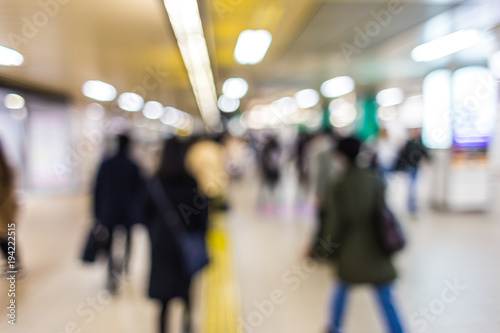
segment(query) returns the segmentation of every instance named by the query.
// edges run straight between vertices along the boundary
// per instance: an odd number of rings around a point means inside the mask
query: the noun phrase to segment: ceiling
[[[156,100],[165,105],[173,106],[197,115],[198,109],[162,0],[48,0],[40,2],[0,0],[0,44],[17,50],[25,56],[25,63],[19,67],[0,67],[0,80],[68,95],[78,106],[91,102],[81,94],[81,86],[86,80],[95,79],[113,84],[119,92],[132,91],[138,92],[147,100]],[[318,87],[324,80],[337,75],[349,74],[368,86],[391,76],[420,75],[418,71],[373,71],[369,68],[384,68],[393,64],[384,59],[384,55],[376,52],[381,46],[402,33],[417,26],[432,17],[462,2],[461,0],[438,0],[432,1],[402,0],[401,13],[391,16],[391,23],[380,30],[360,52],[347,61],[340,48],[342,42],[352,44],[355,40],[357,28],[364,29],[367,23],[374,20],[372,13],[387,9],[388,1],[378,0],[251,0],[199,0],[203,23],[212,62],[216,86],[219,94],[223,81],[229,77],[242,76],[250,82],[250,91],[246,101],[256,98],[271,98],[275,95],[308,87]],[[253,66],[241,66],[232,57],[239,33],[246,29],[267,29],[273,34],[273,42],[263,62]],[[419,44],[419,40],[407,40],[403,45],[409,49]],[[41,3],[53,4],[44,9]]]

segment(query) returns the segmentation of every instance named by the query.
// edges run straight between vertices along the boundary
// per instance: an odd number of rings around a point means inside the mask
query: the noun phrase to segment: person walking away
[[[15,229],[17,234],[17,228],[15,227],[18,207],[15,192],[15,187],[14,174],[7,161],[7,158],[3,150],[1,142],[0,143],[0,249],[4,256],[9,262],[8,258],[13,256],[9,255],[14,251],[14,260],[16,264],[16,269],[11,269],[7,267],[6,271],[19,271],[18,252],[18,238],[14,239],[17,247],[13,249],[9,244],[9,229]]]
[[[160,301],[161,307],[159,322],[160,333],[168,333],[168,305],[173,298],[179,298],[185,303],[184,320],[184,333],[191,332],[191,304],[189,295],[192,277],[187,274],[182,264],[182,253],[176,243],[179,236],[165,221],[164,217],[167,212],[160,212],[151,193],[148,193],[144,207],[145,215],[145,223],[148,227],[151,241],[151,268],[149,288],[149,297]],[[196,181],[188,172],[185,166],[185,161],[187,145],[175,138],[166,141],[160,164],[155,176],[162,188],[174,211],[170,213],[177,215],[181,221],[181,225],[188,233],[202,233],[205,237],[207,230],[208,208],[208,199],[201,193]]]
[[[410,129],[409,134],[409,138],[403,148],[400,152],[395,169],[407,173],[409,178],[408,199],[408,211],[412,217],[416,217],[417,213],[417,180],[422,159],[431,159],[427,149],[423,144],[421,138],[421,129]]]
[[[262,179],[262,193],[259,197],[259,203],[262,209],[266,212],[270,211],[277,207],[273,206],[278,203],[278,198],[276,198],[276,189],[280,179],[281,167],[281,149],[277,139],[275,136],[269,136],[264,144],[260,159]],[[265,192],[269,193],[269,199],[266,200],[265,196]]]
[[[127,273],[131,249],[131,229],[133,224],[141,222],[141,199],[142,179],[140,170],[137,164],[129,157],[130,139],[127,135],[121,135],[117,137],[118,145],[118,149],[115,155],[104,160],[101,164],[98,171],[95,183],[94,194],[94,215],[97,223],[101,224],[109,230],[109,240],[107,244],[107,250],[109,258],[108,265],[108,288],[113,293],[117,291],[117,279],[121,273]],[[117,236],[115,231],[120,228],[125,231],[126,242],[121,262],[116,261],[114,250],[114,238]]]
[[[396,271],[389,256],[385,254],[379,243],[374,225],[375,212],[383,197],[383,184],[380,178],[372,171],[358,167],[356,161],[361,145],[359,140],[351,137],[340,140],[336,149],[338,157],[342,160],[345,169],[336,182],[332,183],[327,190],[327,209],[324,224],[321,228],[315,244],[310,251],[310,255],[321,253],[325,250],[332,254],[332,263],[337,266],[338,282],[332,298],[330,312],[330,320],[327,332],[334,333],[343,332],[343,320],[345,316],[345,308],[350,289],[361,284],[371,284],[375,289],[380,306],[385,316],[387,325],[387,332],[394,333],[402,333],[403,329],[392,297],[392,284],[396,278]],[[324,249],[324,244],[336,244],[330,249]]]
[[[322,221],[325,217],[326,206],[325,197],[325,193],[330,184],[335,181],[338,176],[339,171],[334,162],[334,148],[336,145],[336,140],[332,131],[328,129],[320,133],[311,143],[311,149],[314,157],[312,165],[313,177],[315,181],[314,187],[315,191],[316,218],[321,227]]]
[[[313,152],[313,165],[311,169],[313,170],[313,178],[315,182],[314,186],[315,190],[316,202],[319,209],[323,206],[323,204],[326,189],[329,183],[334,180],[338,173],[337,169],[335,166],[333,156],[334,148],[336,145],[334,134],[331,130],[327,129],[319,133],[317,137],[312,141],[311,148]]]
[[[313,137],[309,133],[305,132],[300,132],[297,139],[296,148],[296,165],[298,173],[298,177],[299,185],[305,188],[307,188],[309,184],[308,170],[307,151],[308,145]]]

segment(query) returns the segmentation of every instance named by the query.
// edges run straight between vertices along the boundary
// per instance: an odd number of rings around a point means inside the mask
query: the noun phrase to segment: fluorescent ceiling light
[[[229,112],[233,112],[237,110],[239,108],[240,104],[240,100],[235,98],[231,98],[224,95],[221,95],[218,101],[218,105],[221,111],[229,113]]]
[[[194,123],[193,117],[189,114],[172,107],[165,107],[163,114],[160,119],[163,124],[171,126],[181,130],[192,130]]]
[[[176,109],[172,107],[166,107],[164,110],[163,116],[160,118],[161,122],[165,124],[171,126],[175,126],[178,121],[180,120],[182,111]]]
[[[20,109],[24,107],[25,105],[25,101],[23,97],[17,94],[7,94],[4,99],[4,104],[6,108],[11,109]]]
[[[149,119],[158,119],[162,116],[164,111],[163,106],[161,103],[154,101],[149,101],[147,102],[146,102],[142,111],[145,117]]]
[[[278,114],[284,116],[286,116],[294,114],[297,110],[297,105],[294,99],[294,98],[287,96],[288,97],[283,97],[271,103],[271,110],[273,110]]]
[[[456,32],[415,47],[411,53],[412,59],[418,62],[432,61],[452,54],[475,45],[480,42],[481,38],[479,31],[475,30],[461,30]]]
[[[401,104],[404,100],[405,96],[404,91],[400,88],[389,88],[387,89],[381,90],[376,96],[376,100],[378,105],[382,107],[384,107],[396,105]]]
[[[298,92],[294,95],[294,99],[298,107],[305,109],[313,107],[318,104],[319,100],[319,95],[317,91],[313,89],[305,89]]]
[[[166,9],[180,49],[200,112],[206,125],[210,128],[216,128],[220,123],[220,114],[217,104],[217,96],[206,42],[203,31],[198,5],[196,0],[164,0],[164,4]]]
[[[0,45],[0,65],[7,66],[20,66],[24,61],[24,57],[18,52],[12,49]]]
[[[129,92],[126,92],[121,94],[118,99],[118,106],[122,109],[126,111],[135,112],[140,111],[144,105],[144,101],[142,97],[137,94]]]
[[[328,98],[333,98],[341,96],[349,93],[353,91],[355,87],[354,81],[351,77],[347,76],[339,76],[324,82],[321,87],[321,91],[322,95]]]
[[[272,37],[271,33],[266,30],[244,30],[239,36],[235,49],[234,53],[234,57],[238,63],[243,64],[256,64],[261,62],[265,56],[270,46],[272,41]]]
[[[394,120],[396,119],[398,115],[398,111],[397,107],[393,106],[382,106],[377,109],[377,117],[381,120],[385,122],[389,122]]]
[[[111,101],[115,99],[117,94],[116,89],[111,85],[101,81],[95,80],[91,80],[84,83],[82,90],[83,94],[87,97],[100,101]]]
[[[248,91],[248,85],[247,81],[242,78],[230,78],[225,81],[223,85],[222,90],[223,93],[226,97],[236,99],[240,99],[244,97]]]
[[[337,99],[332,101],[329,105],[330,119],[330,123],[335,127],[345,127],[353,124],[356,119],[357,115],[356,109],[354,105],[342,99]]]
[[[192,130],[194,124],[192,116],[184,112],[182,112],[181,115],[180,120],[177,122],[175,127],[181,130]]]

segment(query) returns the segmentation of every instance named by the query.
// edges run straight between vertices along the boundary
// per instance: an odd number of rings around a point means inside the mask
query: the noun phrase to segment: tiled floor
[[[410,242],[408,248],[396,258],[401,278],[396,282],[396,296],[407,332],[482,332],[487,333],[500,332],[500,267],[498,263],[500,231],[499,212],[495,205],[490,214],[467,214],[439,213],[424,208],[417,220],[408,218],[404,213],[405,179],[390,184],[389,200],[401,217]],[[311,237],[313,226],[306,210],[291,206],[288,199],[288,209],[273,215],[256,213],[253,199],[256,192],[248,191],[248,182],[233,186],[233,197],[246,197],[237,200],[231,218],[231,228],[234,238],[242,288],[243,316],[248,328],[246,332],[270,333],[281,332],[291,333],[324,332],[330,295],[334,282],[334,276],[328,267],[307,266],[303,253]],[[380,315],[373,293],[369,286],[360,286],[353,291],[348,308],[346,332],[357,333],[370,333],[385,332],[383,319]],[[273,290],[282,291],[287,299],[281,304],[276,304],[270,316],[258,308],[270,297]],[[421,180],[420,194],[423,207],[432,188],[431,179],[424,173]],[[297,266],[303,268],[302,272],[295,270]]]
[[[125,281],[122,293],[114,299],[110,299],[103,289],[105,265],[84,266],[77,260],[90,222],[88,197],[79,195],[53,197],[29,197],[19,230],[20,245],[26,269],[24,279],[18,282],[18,325],[14,327],[7,325],[3,309],[0,319],[0,332],[45,333],[80,332],[155,333],[157,309],[156,304],[145,297],[148,272],[148,248],[146,231],[140,227],[135,229],[134,250],[130,279]],[[462,215],[424,211],[418,220],[402,219],[411,241],[407,250],[397,258],[401,276],[396,285],[396,295],[408,332],[500,333],[500,267],[498,263],[500,251],[500,210],[495,207],[493,213],[482,215]],[[313,231],[313,225],[310,212],[306,207],[290,204],[293,200],[293,186],[286,186],[287,200],[283,200],[281,210],[261,214],[255,210],[256,182],[247,179],[233,185],[231,192],[232,209],[227,217],[227,225],[234,249],[235,267],[238,272],[241,295],[241,333],[318,333],[323,331],[327,318],[327,307],[334,280],[329,268],[302,260],[304,251]],[[346,333],[372,333],[385,332],[372,291],[366,286],[361,286],[352,292],[348,312]],[[0,308],[6,309],[5,281],[1,281]],[[403,184],[390,189],[397,206]],[[201,292],[201,283],[196,283],[195,292],[199,299]],[[174,306],[175,318],[179,320],[179,306]],[[426,196],[424,187],[422,196]]]

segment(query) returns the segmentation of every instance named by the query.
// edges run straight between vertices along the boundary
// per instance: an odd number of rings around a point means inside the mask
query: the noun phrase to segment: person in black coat
[[[131,246],[131,228],[133,224],[140,222],[141,218],[141,190],[143,182],[139,168],[135,162],[129,157],[129,150],[130,140],[128,136],[121,135],[117,138],[118,142],[118,152],[113,156],[105,159],[101,164],[98,171],[94,191],[94,214],[96,221],[106,227],[109,232],[109,240],[107,244],[107,250],[109,258],[108,271],[108,287],[112,293],[116,292],[117,284],[117,278],[120,273],[127,270]],[[118,264],[113,259],[113,235],[119,226],[125,230],[126,236],[126,244],[122,262]]]
[[[145,220],[150,232],[152,254],[151,259],[151,271],[149,289],[149,297],[159,300],[162,306],[160,317],[160,333],[167,333],[167,311],[169,302],[175,298],[180,298],[185,303],[184,322],[184,332],[190,332],[190,300],[189,296],[192,277],[183,270],[181,254],[176,240],[177,236],[162,217],[164,213],[155,204],[150,192],[145,204]],[[207,229],[208,207],[208,201],[199,191],[197,182],[188,172],[185,166],[185,160],[187,145],[175,138],[166,141],[160,165],[155,177],[159,180],[162,188],[181,222],[181,226],[188,232],[201,232],[205,236]]]
[[[408,192],[408,210],[411,216],[416,217],[417,213],[417,181],[420,165],[423,159],[430,160],[430,155],[427,149],[423,144],[421,138],[421,129],[410,129],[409,136],[410,136],[402,150],[400,151],[399,156],[396,162],[395,171],[402,171],[408,174],[410,182]]]

